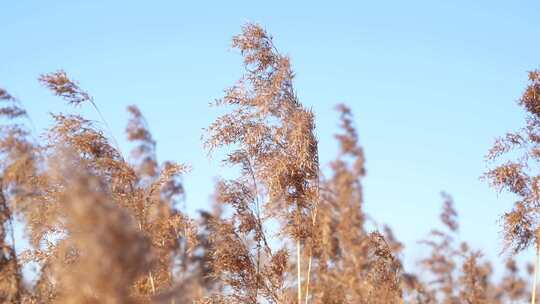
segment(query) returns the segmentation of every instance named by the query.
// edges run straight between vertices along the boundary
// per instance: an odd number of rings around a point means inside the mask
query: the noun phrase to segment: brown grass
[[[455,242],[459,229],[458,214],[449,195],[443,194],[441,222],[444,229],[434,230],[421,242],[429,253],[420,259],[416,272],[405,270],[401,258],[404,246],[386,224],[380,231],[368,228],[369,215],[365,214],[362,181],[366,174],[364,154],[350,108],[338,104],[340,131],[335,137],[340,149],[326,176],[321,173],[315,130],[315,114],[300,102],[293,86],[294,75],[289,58],[279,53],[270,35],[259,25],[246,24],[231,43],[244,58],[244,75],[214,104],[223,108],[225,113],[207,128],[204,142],[209,154],[220,149],[227,152],[224,162],[239,169],[237,178],[219,180],[216,184],[212,210],[189,216],[179,211],[178,203],[185,198],[180,176],[189,169],[186,165],[157,161],[156,146],[143,115],[135,105],[127,108],[131,116],[126,129],[127,137],[135,147],[129,157],[122,155],[114,138],[80,115],[52,114],[53,126],[38,140],[27,128],[26,112],[6,90],[0,88],[0,115],[3,119],[0,140],[1,167],[0,190],[0,301],[4,303],[353,303],[377,304],[406,303],[509,303],[529,298],[530,272],[521,272],[513,258],[508,261],[505,274],[498,282],[492,279],[492,268],[479,251]],[[538,245],[539,177],[528,163],[540,160],[540,73],[530,72],[530,82],[520,102],[529,115],[524,129],[497,140],[487,157],[495,166],[484,177],[496,187],[512,192],[519,198],[512,210],[504,215],[505,247],[515,253]],[[62,70],[39,76],[41,84],[72,106],[91,106],[101,115],[95,100]],[[22,224],[31,242],[30,249],[18,254],[15,250],[14,226]],[[21,269],[29,263],[37,263],[39,269],[34,284],[26,283]],[[524,154],[513,160],[504,157],[516,149]]]

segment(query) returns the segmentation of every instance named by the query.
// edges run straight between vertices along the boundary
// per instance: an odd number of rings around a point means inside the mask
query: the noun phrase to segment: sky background
[[[408,265],[427,253],[427,248],[416,243],[438,225],[442,190],[453,195],[459,215],[461,239],[480,249],[497,264],[503,261],[498,255],[502,248],[498,218],[513,205],[510,197],[499,194],[478,178],[486,171],[484,156],[496,137],[524,125],[524,114],[516,103],[527,83],[527,71],[540,67],[540,1],[334,1],[325,3],[313,1],[48,1],[0,0],[0,85],[21,100],[29,112],[39,134],[51,123],[49,112],[82,112],[97,120],[95,112],[85,108],[73,110],[38,84],[37,77],[43,73],[63,69],[93,95],[112,131],[127,155],[124,127],[128,118],[125,108],[132,103],[138,105],[146,117],[158,145],[158,158],[191,164],[192,171],[184,177],[187,194],[186,209],[190,212],[207,207],[215,178],[222,170],[219,159],[206,157],[201,140],[203,130],[221,112],[208,106],[240,77],[243,71],[240,54],[230,48],[230,39],[248,21],[260,23],[272,34],[280,51],[290,56],[296,75],[296,89],[301,102],[315,111],[321,161],[324,165],[335,157],[337,146],[332,134],[337,133],[338,115],[333,109],[337,103],[347,103],[352,109],[367,159],[367,176],[364,182],[366,211],[378,222],[389,224],[407,247],[405,257]]]

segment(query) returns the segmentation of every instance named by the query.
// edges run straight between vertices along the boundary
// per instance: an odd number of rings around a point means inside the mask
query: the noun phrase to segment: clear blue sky
[[[408,264],[423,253],[425,248],[415,243],[437,225],[441,203],[439,192],[443,189],[454,196],[460,217],[462,236],[474,246],[484,250],[491,259],[502,249],[497,218],[513,204],[509,197],[498,194],[478,179],[487,167],[482,159],[495,137],[523,125],[523,113],[515,103],[526,84],[526,71],[540,67],[540,1],[335,1],[322,4],[311,1],[46,1],[5,0],[0,2],[0,85],[19,98],[28,109],[38,131],[44,130],[50,121],[47,113],[70,110],[36,83],[38,74],[64,69],[94,96],[116,138],[123,140],[127,105],[136,103],[146,116],[158,144],[158,157],[191,164],[193,169],[185,178],[188,211],[207,206],[215,177],[220,171],[219,160],[206,158],[200,139],[203,130],[219,113],[207,104],[222,95],[222,90],[235,82],[242,72],[240,55],[230,49],[230,39],[247,20],[260,23],[273,35],[280,50],[290,55],[296,74],[296,87],[301,101],[316,112],[321,159],[324,163],[334,158],[336,147],[332,134],[336,132],[337,116],[332,109],[336,103],[343,102],[352,107],[367,157],[368,176],[365,181],[366,210],[378,221],[389,223],[399,238],[406,243]]]

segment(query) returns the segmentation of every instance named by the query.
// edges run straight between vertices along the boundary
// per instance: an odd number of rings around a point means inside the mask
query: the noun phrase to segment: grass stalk
[[[302,293],[301,274],[301,254],[300,245],[300,241],[299,237],[296,241],[296,245],[297,261],[297,276],[298,296],[298,304],[301,304],[302,300]]]
[[[534,266],[534,273],[533,284],[531,294],[531,304],[535,304],[536,302],[536,290],[537,286],[538,270],[540,254],[540,247],[537,239],[536,250],[536,254]]]

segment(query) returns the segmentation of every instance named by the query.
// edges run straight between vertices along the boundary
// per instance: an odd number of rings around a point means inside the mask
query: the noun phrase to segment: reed
[[[530,82],[519,103],[527,113],[526,127],[497,140],[487,156],[491,168],[483,177],[498,189],[511,192],[518,198],[513,209],[503,216],[506,249],[513,255],[534,246],[537,252],[536,263],[524,272],[510,255],[504,275],[498,280],[493,279],[491,265],[478,250],[463,242],[458,244],[459,226],[458,214],[451,195],[442,194],[441,228],[434,229],[420,242],[428,254],[420,257],[417,269],[405,269],[402,259],[404,246],[389,225],[377,222],[364,208],[363,180],[366,175],[366,159],[351,109],[343,104],[336,106],[339,128],[335,138],[339,148],[336,157],[327,165],[320,165],[314,113],[300,101],[296,93],[291,59],[279,52],[273,38],[258,24],[246,24],[239,35],[233,37],[232,45],[243,58],[243,76],[214,103],[222,113],[205,130],[203,153],[225,152],[224,164],[237,168],[237,176],[217,179],[211,209],[188,215],[180,211],[179,204],[186,201],[182,179],[191,166],[158,159],[149,124],[136,106],[127,107],[130,117],[125,131],[132,151],[128,156],[122,153],[95,99],[63,70],[41,75],[38,82],[72,107],[91,107],[98,113],[106,130],[79,114],[52,113],[50,127],[42,134],[34,134],[28,126],[31,122],[20,102],[5,89],[0,89],[0,295],[1,303],[165,303],[234,304],[246,303],[381,304],[404,303],[421,304],[444,303],[498,304],[529,300],[535,304],[538,267],[539,176],[531,162],[540,161],[540,74],[535,71],[529,74]],[[17,254],[14,225],[22,225],[30,241],[29,249]],[[33,285],[25,281],[22,269],[32,263],[38,267]]]

